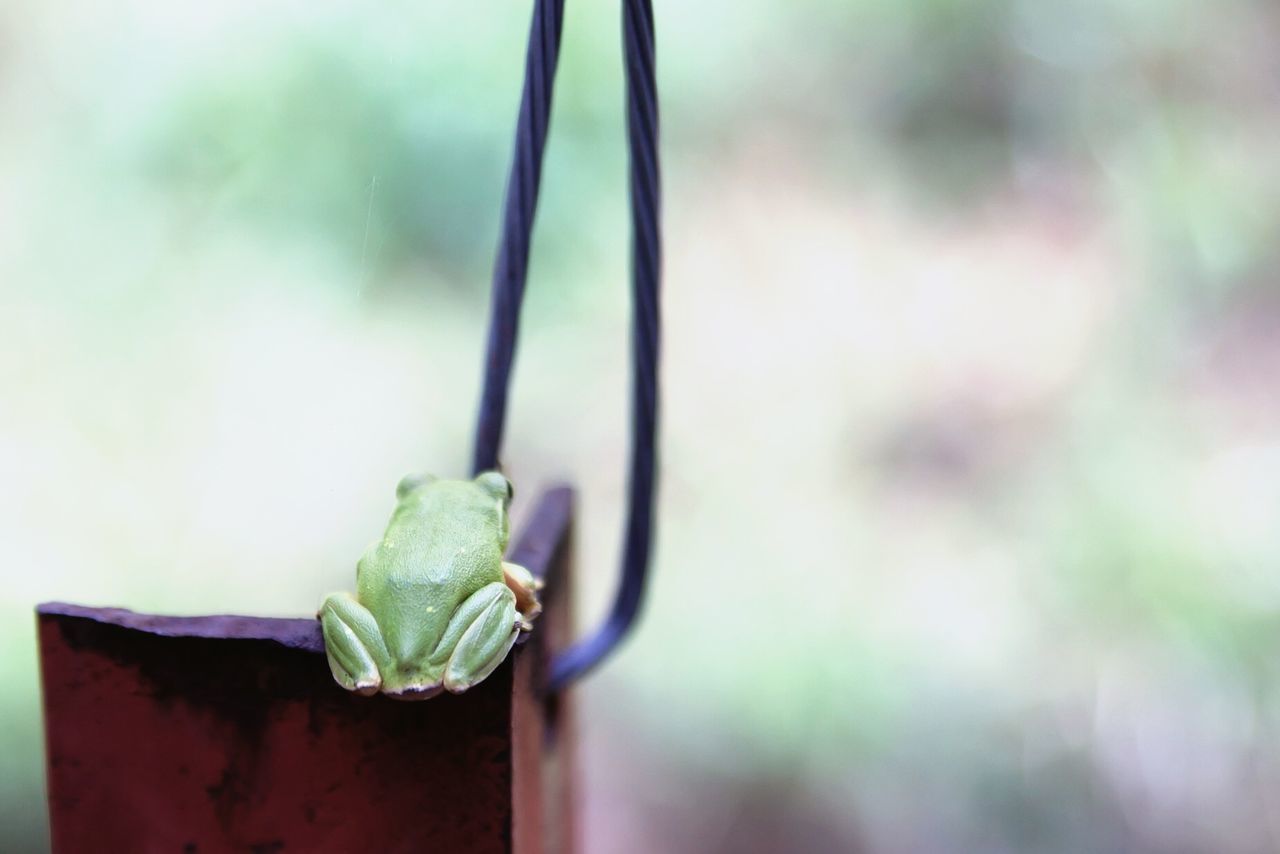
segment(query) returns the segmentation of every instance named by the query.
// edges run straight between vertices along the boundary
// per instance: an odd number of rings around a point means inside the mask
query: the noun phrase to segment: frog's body
[[[511,496],[510,483],[501,475],[491,471],[469,481],[406,477],[397,489],[397,505],[382,540],[369,547],[357,566],[356,594],[339,593],[328,596],[319,612],[331,671],[341,686],[364,695],[380,692],[403,699],[424,699],[447,689],[458,694],[485,678],[502,662],[520,632],[531,629],[529,621],[541,611],[536,598],[537,583],[524,568],[502,561],[508,538],[507,510]]]

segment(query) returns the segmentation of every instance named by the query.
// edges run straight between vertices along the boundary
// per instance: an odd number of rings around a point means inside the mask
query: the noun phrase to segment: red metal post
[[[461,696],[446,695],[416,703],[352,696],[332,682],[316,620],[239,617],[166,617],[56,604],[40,606],[39,623],[53,847],[56,852],[277,852],[502,852],[506,854],[554,854],[573,851],[572,794],[573,737],[567,697],[544,699],[539,692],[549,653],[568,639],[572,493],[563,487],[543,494],[510,557],[545,576],[544,614],[528,641],[482,684]]]

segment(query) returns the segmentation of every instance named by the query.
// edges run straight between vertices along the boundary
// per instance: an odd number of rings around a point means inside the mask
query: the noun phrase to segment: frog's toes
[[[520,616],[516,610],[514,594],[496,583],[475,595],[490,597],[481,612],[471,622],[453,650],[445,668],[443,680],[445,688],[454,693],[460,693],[483,680],[501,664],[518,637]]]
[[[386,657],[385,647],[373,616],[349,594],[341,593],[327,597],[319,613],[327,658],[333,677],[344,689],[366,696],[378,693],[384,681],[378,660]]]
[[[363,696],[371,696],[379,692],[382,686],[382,680],[376,673],[360,672],[360,665],[349,657],[337,651],[332,651],[327,655],[331,672],[336,682],[346,690]]]
[[[536,590],[541,588],[541,581],[534,576],[529,570],[522,565],[503,560],[502,565],[504,576],[504,580],[513,590],[520,588]]]
[[[396,700],[413,701],[425,700],[434,697],[444,691],[444,685],[438,682],[432,685],[411,685],[395,690],[388,690],[384,692],[388,697]]]

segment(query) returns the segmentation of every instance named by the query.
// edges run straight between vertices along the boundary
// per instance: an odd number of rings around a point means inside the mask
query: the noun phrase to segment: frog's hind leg
[[[391,659],[375,617],[349,593],[335,593],[326,597],[318,615],[321,622],[327,657],[335,680],[346,689],[366,696],[377,693],[382,685],[381,667],[387,665]]]
[[[517,612],[515,594],[502,583],[495,582],[483,588],[466,601],[458,614],[470,611],[465,620],[466,627],[453,647],[445,667],[443,681],[445,688],[454,693],[461,693],[486,678],[502,663],[514,643],[524,621]]]

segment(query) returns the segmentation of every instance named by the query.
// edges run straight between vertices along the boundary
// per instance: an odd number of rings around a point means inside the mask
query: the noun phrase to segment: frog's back
[[[503,580],[501,561],[507,535],[503,507],[469,481],[441,481],[430,482],[401,497],[382,540],[370,548],[358,565],[357,597],[376,617],[391,654],[398,662],[410,663],[430,654],[459,604],[485,584]]]

